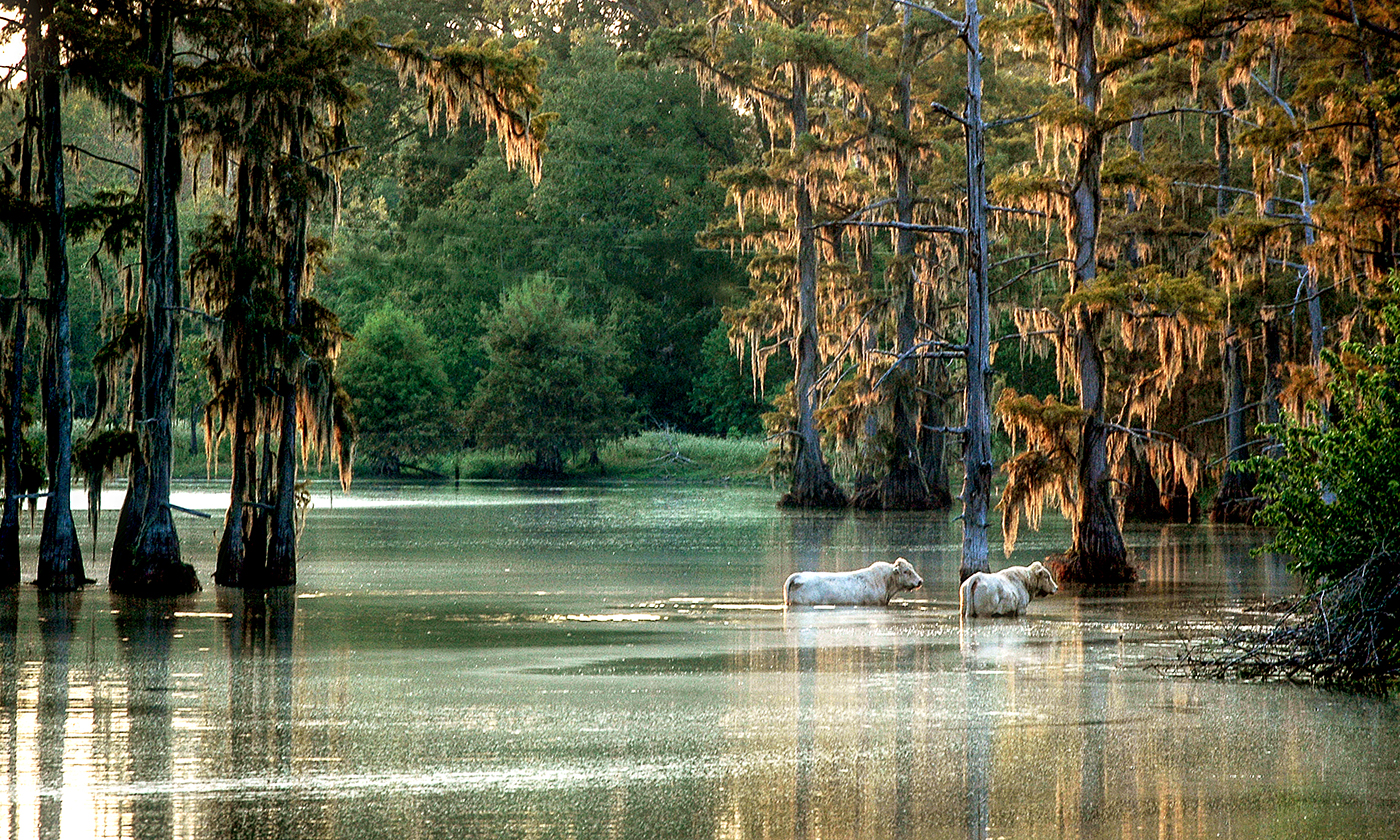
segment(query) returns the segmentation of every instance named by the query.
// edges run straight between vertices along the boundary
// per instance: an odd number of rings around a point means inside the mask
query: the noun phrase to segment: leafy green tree
[[[1351,341],[1338,351],[1322,351],[1331,374],[1327,389],[1330,403],[1329,421],[1323,426],[1303,425],[1302,418],[1290,417],[1272,429],[1279,443],[1274,452],[1252,458],[1245,466],[1259,474],[1255,490],[1265,502],[1255,521],[1275,529],[1269,549],[1291,555],[1291,567],[1313,584],[1338,580],[1381,552],[1394,550],[1400,542],[1400,347],[1393,339],[1400,327],[1400,306],[1392,304],[1382,312],[1392,340],[1374,345]]]
[[[483,339],[489,366],[475,388],[468,407],[467,427],[482,447],[516,449],[533,455],[532,471],[539,475],[561,475],[566,458],[631,433],[635,427],[631,399],[624,391],[619,378],[625,373],[623,357],[611,332],[592,318],[572,313],[570,294],[550,279],[536,278],[502,294],[498,308],[482,312]]]
[[[1400,674],[1400,592],[1396,571],[1396,541],[1400,534],[1400,348],[1393,340],[1400,327],[1400,307],[1392,303],[1379,313],[1389,335],[1382,343],[1346,342],[1337,350],[1320,351],[1331,377],[1326,387],[1330,418],[1326,426],[1308,426],[1302,414],[1287,417],[1284,422],[1267,428],[1279,443],[1272,451],[1249,459],[1242,467],[1258,474],[1256,490],[1265,502],[1255,521],[1275,528],[1273,540],[1263,549],[1291,554],[1291,568],[1306,579],[1312,588],[1272,625],[1242,629],[1183,657],[1191,671],[1204,676],[1278,679],[1383,693],[1393,689]],[[1400,287],[1400,275],[1390,272],[1390,285]]]
[[[326,298],[353,330],[386,299],[422,322],[441,349],[445,368],[460,397],[468,395],[483,364],[476,315],[483,304],[495,304],[501,290],[539,273],[557,278],[574,292],[576,304],[600,321],[609,321],[630,363],[623,384],[649,422],[699,431],[705,424],[688,399],[705,337],[718,321],[718,305],[733,302],[741,276],[729,252],[699,246],[695,236],[723,209],[723,190],[707,178],[709,170],[739,157],[737,119],[725,104],[703,94],[695,79],[668,69],[618,69],[616,48],[599,31],[574,31],[568,50],[551,56],[541,78],[541,110],[555,115],[538,186],[508,167],[494,146],[471,159],[466,145],[443,146],[431,193],[446,192],[410,213],[411,173],[398,166],[392,191],[403,198],[398,211],[389,208],[386,220],[344,232],[332,282],[325,284]],[[464,170],[456,182],[444,187],[452,160]],[[419,153],[405,148],[395,154],[405,160]]]
[[[700,373],[696,376],[689,397],[692,411],[703,419],[705,432],[722,435],[757,434],[762,431],[762,414],[772,408],[754,394],[753,384],[745,374],[730,348],[726,328],[720,324],[712,330],[702,345]]]
[[[370,315],[349,345],[339,367],[342,381],[353,400],[352,406],[357,423],[359,453],[378,473],[398,473],[403,463],[454,446],[460,435],[459,424],[454,421],[454,397],[439,351],[421,322],[389,303]]]

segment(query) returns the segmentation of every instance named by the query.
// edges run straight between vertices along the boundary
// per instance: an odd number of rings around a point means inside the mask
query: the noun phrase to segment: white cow
[[[1018,616],[1024,613],[1032,598],[1054,594],[1058,587],[1049,569],[1037,561],[1028,566],[1015,566],[990,573],[977,572],[968,577],[960,587],[960,615],[966,617],[989,616]]]
[[[784,601],[787,606],[818,605],[886,606],[893,595],[920,587],[923,582],[908,560],[899,557],[895,563],[878,561],[863,569],[843,572],[797,572],[788,577],[784,586]]]

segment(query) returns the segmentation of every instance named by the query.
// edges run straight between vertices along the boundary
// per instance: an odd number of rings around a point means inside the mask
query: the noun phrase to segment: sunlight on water
[[[398,840],[405,837],[658,838],[1146,838],[1390,836],[1400,811],[1400,720],[1395,703],[1280,686],[1196,683],[1164,678],[1147,666],[1173,654],[1181,634],[1260,620],[1246,606],[1290,593],[1296,585],[1276,558],[1249,556],[1257,535],[1246,529],[1181,526],[1134,528],[1125,535],[1145,582],[1113,593],[1061,591],[1020,619],[960,623],[955,592],[959,527],[950,515],[800,515],[778,511],[767,488],[631,486],[554,489],[475,484],[314,492],[296,589],[247,594],[208,585],[224,495],[209,485],[184,486],[175,503],[216,516],[180,520],[185,553],[209,588],[189,598],[153,603],[117,598],[100,586],[71,596],[43,595],[28,587],[0,595],[0,837],[27,840],[54,838]],[[782,609],[781,583],[793,569],[848,569],[908,556],[927,583],[884,609]],[[1064,523],[1047,523],[1005,562],[1027,562],[1065,545]],[[100,553],[88,574],[106,576]]]

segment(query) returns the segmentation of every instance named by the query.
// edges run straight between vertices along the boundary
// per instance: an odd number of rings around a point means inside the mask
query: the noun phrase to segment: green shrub
[[[1314,413],[1326,419],[1314,426],[1301,425],[1296,419],[1264,429],[1279,442],[1272,450],[1245,463],[1260,476],[1256,491],[1265,503],[1255,522],[1277,529],[1267,549],[1292,555],[1292,569],[1315,585],[1337,580],[1381,552],[1400,548],[1400,346],[1387,342],[1372,346],[1349,342],[1340,352],[1324,354],[1330,370],[1328,406],[1314,406]],[[1400,329],[1400,309],[1392,304],[1382,314],[1392,336]]]

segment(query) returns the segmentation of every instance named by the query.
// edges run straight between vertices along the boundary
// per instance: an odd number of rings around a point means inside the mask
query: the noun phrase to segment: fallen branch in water
[[[1377,555],[1333,584],[1288,602],[1273,616],[1271,626],[1235,629],[1216,639],[1188,639],[1174,662],[1153,663],[1159,670],[1174,675],[1213,679],[1278,680],[1374,693],[1387,693],[1400,677],[1400,575],[1395,564],[1400,555],[1386,553]]]

